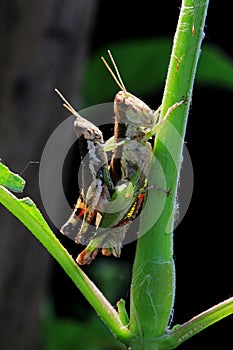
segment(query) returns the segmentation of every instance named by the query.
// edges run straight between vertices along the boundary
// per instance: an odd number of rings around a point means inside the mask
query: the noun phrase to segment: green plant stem
[[[62,267],[88,301],[93,307],[97,313],[115,336],[120,340],[126,343],[130,335],[128,328],[123,325],[117,312],[94,284],[87,276],[77,265],[72,258],[53,233],[43,218],[41,214],[31,199],[27,198],[19,199],[3,187],[0,185],[0,202],[20,220],[46,248],[49,252],[58,262]]]
[[[226,300],[205,311],[189,320],[189,321],[179,326],[175,326],[169,333],[162,337],[159,343],[160,345],[160,349],[167,349],[165,350],[174,349],[182,343],[193,336],[206,328],[212,324],[232,314],[233,314],[233,297]]]
[[[183,0],[181,9],[170,62],[162,104],[162,115],[164,115],[169,107],[185,98],[187,103],[174,110],[171,116],[157,134],[154,154],[164,173],[167,186],[171,190],[171,194],[165,200],[163,209],[159,218],[148,231],[138,241],[132,276],[130,316],[130,328],[140,339],[133,349],[155,349],[155,343],[148,344],[147,340],[161,336],[167,329],[173,306],[175,291],[175,271],[173,257],[173,233],[175,200],[182,156],[182,151],[190,99],[192,94],[193,84],[203,36],[203,31],[208,4],[208,0]],[[141,230],[150,223],[154,211],[162,197],[162,191],[155,191],[147,210],[142,212]],[[155,184],[159,184],[161,174],[155,172],[152,176]]]

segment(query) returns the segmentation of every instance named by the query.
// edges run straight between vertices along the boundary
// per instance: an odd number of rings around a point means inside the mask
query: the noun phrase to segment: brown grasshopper
[[[110,194],[109,190],[112,190],[114,186],[111,180],[108,167],[108,158],[103,146],[104,142],[102,133],[99,128],[92,123],[81,117],[73,108],[60,92],[56,88],[55,90],[62,99],[63,99],[65,108],[69,110],[72,114],[76,116],[76,119],[74,123],[74,130],[81,144],[85,142],[87,143],[87,147],[89,154],[89,168],[93,178],[90,187],[89,187],[84,200],[84,194],[82,189],[74,210],[68,221],[62,226],[61,231],[63,234],[69,236],[74,231],[79,220],[78,219],[83,217],[82,225],[75,237],[75,242],[83,244],[87,243],[83,239],[85,233],[90,223],[96,218],[95,226],[98,226],[98,222],[100,219],[98,214],[106,201],[110,201]]]
[[[100,248],[102,248],[102,254],[108,256],[112,254],[116,257],[120,256],[122,244],[129,226],[141,209],[147,188],[147,181],[152,155],[152,146],[148,141],[162,126],[172,111],[184,102],[183,100],[172,105],[162,118],[160,106],[156,111],[151,110],[146,104],[126,90],[114,60],[109,50],[108,52],[116,72],[116,76],[102,56],[102,60],[113,77],[121,90],[116,95],[114,101],[115,124],[114,129],[114,137],[104,143],[102,133],[97,127],[80,116],[58,91],[65,103],[64,106],[77,117],[73,127],[78,137],[82,136],[88,144],[90,159],[89,167],[92,174],[93,180],[85,196],[81,193],[74,210],[66,224],[61,228],[61,232],[67,235],[74,231],[79,218],[84,217],[80,230],[76,234],[75,242],[84,243],[85,233],[89,224],[95,219],[96,230],[85,249],[78,256],[76,261],[80,264],[90,264],[94,259]],[[113,152],[109,166],[107,152]]]

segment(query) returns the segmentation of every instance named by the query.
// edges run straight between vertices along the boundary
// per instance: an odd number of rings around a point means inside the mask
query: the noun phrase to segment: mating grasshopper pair
[[[112,254],[116,257],[120,256],[122,244],[129,226],[141,210],[147,188],[147,182],[152,154],[152,147],[148,141],[162,126],[172,111],[185,101],[177,102],[168,109],[165,115],[161,117],[160,107],[155,111],[151,110],[146,104],[126,90],[114,60],[109,50],[108,52],[116,73],[115,74],[102,56],[102,60],[121,90],[116,94],[114,102],[115,123],[114,128],[114,136],[105,143],[102,134],[99,128],[79,115],[57,89],[56,91],[64,101],[64,106],[75,116],[74,129],[81,143],[86,145],[89,153],[89,170],[93,179],[86,192],[82,189],[73,212],[68,220],[61,228],[61,232],[68,236],[75,234],[75,242],[88,245],[76,258],[79,265],[90,264],[96,256],[99,250],[102,249],[102,254],[108,256]],[[94,225],[94,233],[89,237],[87,230],[90,225]],[[110,163],[108,159],[108,152],[112,153]],[[82,218],[81,228],[77,226]]]

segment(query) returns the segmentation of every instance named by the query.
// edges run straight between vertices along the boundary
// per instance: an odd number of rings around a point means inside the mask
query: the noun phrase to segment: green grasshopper
[[[74,210],[66,224],[61,228],[61,232],[69,236],[71,232],[75,230],[79,218],[83,217],[81,228],[77,231],[75,241],[83,244],[87,227],[95,220],[94,224],[96,228],[94,233],[89,240],[87,247],[79,254],[76,261],[81,265],[92,263],[100,248],[102,248],[102,254],[107,256],[112,255],[119,258],[124,239],[129,226],[141,210],[147,188],[147,181],[152,155],[152,146],[148,141],[160,129],[174,109],[181,105],[184,101],[177,102],[168,109],[165,115],[161,118],[161,110],[160,106],[156,111],[151,110],[146,104],[126,90],[114,60],[109,50],[108,52],[116,73],[116,76],[102,56],[102,60],[121,90],[116,95],[114,101],[114,111],[115,115],[114,136],[104,143],[101,131],[93,124],[81,117],[65,99],[60,95],[65,102],[64,106],[77,117],[74,126],[78,138],[82,136],[88,144],[90,159],[89,167],[93,178],[85,196],[82,191]],[[113,152],[109,166],[107,152]]]

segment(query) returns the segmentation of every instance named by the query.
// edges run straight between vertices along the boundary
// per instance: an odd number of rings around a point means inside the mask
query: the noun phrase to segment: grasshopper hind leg
[[[67,236],[72,239],[75,239],[79,225],[80,224],[81,226],[81,220],[84,214],[84,202],[83,191],[81,191],[81,192],[78,199],[74,209],[71,215],[65,224],[61,227],[60,232],[66,236]]]
[[[76,260],[79,265],[88,265],[94,260],[100,249],[102,250],[102,255],[107,256],[113,255],[117,258],[119,258],[121,254],[122,243],[124,240],[126,231],[128,230],[129,224],[125,224],[124,226],[112,228],[109,232],[108,230],[102,233],[95,236],[88,245],[78,256]]]

